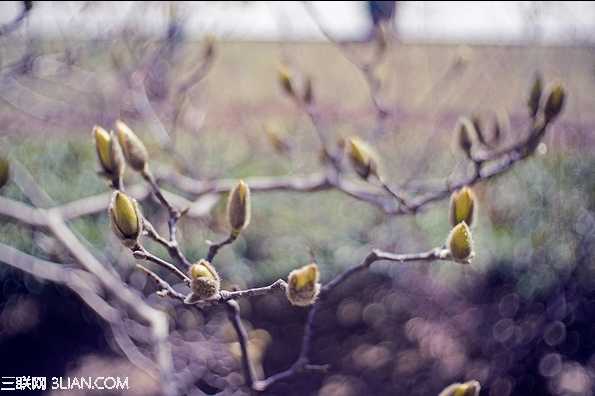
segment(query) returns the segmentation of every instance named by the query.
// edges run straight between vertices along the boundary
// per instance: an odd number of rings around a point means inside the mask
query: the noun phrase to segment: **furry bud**
[[[530,93],[527,104],[529,109],[529,113],[531,118],[535,118],[538,112],[542,94],[542,79],[540,75],[536,74],[533,84],[531,88]]]
[[[116,191],[112,196],[111,202],[108,210],[113,231],[124,244],[129,247],[136,245],[142,232],[142,215],[137,202],[120,191]]]
[[[563,107],[565,98],[565,91],[563,87],[558,83],[551,91],[548,97],[545,105],[544,112],[546,122],[552,121],[554,119],[559,115]]]
[[[220,278],[214,267],[206,260],[203,259],[191,266],[188,272],[191,282],[192,293],[186,298],[186,303],[192,303],[213,297],[220,291]]]
[[[286,94],[290,96],[295,96],[295,92],[293,87],[292,78],[289,69],[285,65],[281,65],[278,69],[278,77],[279,83]]]
[[[477,380],[473,380],[463,383],[455,383],[450,385],[443,390],[438,396],[478,396],[480,392],[481,388],[480,384]]]
[[[347,144],[348,156],[355,171],[362,179],[366,180],[371,175],[377,175],[378,162],[375,154],[371,148],[367,144],[357,137],[348,138]]]
[[[120,145],[125,158],[129,165],[135,170],[139,172],[142,172],[146,170],[148,158],[148,153],[143,143],[131,129],[122,121],[118,120],[115,125]]]
[[[10,164],[8,160],[2,157],[0,157],[0,188],[1,188],[9,181],[10,175]]]
[[[447,241],[447,246],[454,260],[461,263],[469,263],[474,256],[472,238],[471,232],[468,226],[465,222],[461,222],[452,228]]]
[[[230,193],[227,208],[228,220],[232,231],[232,235],[236,236],[249,225],[251,214],[250,194],[250,190],[248,186],[244,181],[240,181]]]
[[[473,224],[476,216],[477,207],[475,194],[473,192],[469,187],[463,187],[463,188],[452,193],[450,202],[449,219],[452,227],[464,221],[470,228]]]
[[[287,298],[293,305],[302,306],[307,306],[314,303],[320,291],[319,274],[319,270],[315,262],[292,271],[291,271],[288,277],[288,284],[286,290]]]

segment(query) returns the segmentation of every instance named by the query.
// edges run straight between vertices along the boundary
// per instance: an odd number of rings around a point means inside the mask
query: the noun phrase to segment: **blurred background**
[[[465,167],[464,156],[453,141],[458,116],[477,116],[490,132],[498,119],[504,143],[514,141],[528,128],[527,97],[536,72],[547,82],[563,82],[568,94],[563,114],[550,129],[537,153],[501,176],[473,187],[481,203],[477,226],[473,229],[476,257],[470,267],[448,262],[395,264],[382,262],[338,288],[318,316],[312,361],[332,366],[327,374],[305,374],[277,384],[268,394],[343,396],[370,395],[436,395],[451,382],[476,379],[483,383],[482,395],[593,395],[595,387],[595,96],[595,4],[587,2],[2,2],[0,15],[0,152],[13,163],[13,180],[0,191],[3,196],[47,208],[109,191],[98,170],[91,132],[95,123],[110,128],[121,117],[145,142],[158,174],[174,171],[198,179],[311,174],[320,169],[320,146],[311,122],[280,89],[276,74],[280,64],[288,65],[298,80],[310,79],[323,128],[332,142],[354,135],[370,141],[379,152],[389,182],[414,188],[421,182],[440,185]],[[315,259],[325,280],[358,263],[373,247],[398,252],[417,252],[441,245],[449,231],[447,199],[411,216],[389,216],[370,205],[334,191],[306,193],[272,192],[254,194],[251,225],[236,243],[221,252],[215,261],[226,287],[262,287]],[[128,375],[131,395],[160,394],[155,380],[123,356],[111,329],[70,290],[0,264],[0,376],[69,376]],[[191,310],[155,296],[155,286],[134,269],[134,258],[113,236],[103,210],[68,223],[93,253],[156,306],[170,314],[172,345],[186,348],[199,357],[176,355],[176,368],[195,361],[189,394],[242,394],[237,342],[222,310]],[[290,306],[283,294],[239,301],[261,378],[289,368],[298,353],[306,310]],[[225,196],[206,193],[180,223],[180,245],[193,261],[206,255],[208,241],[225,236]],[[70,265],[75,262],[47,232],[1,218],[0,242],[41,258]],[[163,231],[167,214],[151,199],[142,202],[144,213]],[[36,202],[27,191],[33,179],[47,195]],[[192,201],[198,197],[164,182],[164,187]],[[126,173],[127,186],[141,181],[135,174]],[[373,82],[361,69],[372,64]],[[146,338],[141,348],[151,353]],[[151,245],[164,258],[167,252]]]

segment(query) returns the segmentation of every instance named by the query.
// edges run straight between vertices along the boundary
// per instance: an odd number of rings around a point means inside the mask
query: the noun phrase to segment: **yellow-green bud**
[[[377,174],[378,161],[374,152],[367,144],[357,137],[352,137],[348,139],[347,149],[350,161],[355,171],[362,179],[366,180],[371,175]]]
[[[481,388],[480,384],[477,380],[474,380],[463,383],[455,383],[450,385],[440,392],[439,396],[478,396],[480,392]]]
[[[117,179],[122,177],[125,165],[122,150],[113,132],[109,133],[100,126],[94,126],[93,132],[98,159],[104,174],[108,176],[112,179]]]
[[[461,222],[452,228],[447,241],[447,246],[454,260],[461,263],[469,263],[474,254],[473,249],[473,245],[471,231],[465,222]]]
[[[278,69],[278,77],[279,83],[286,94],[290,96],[295,96],[295,92],[293,88],[292,78],[289,70],[286,65],[281,65]]]
[[[539,109],[539,105],[541,100],[542,92],[542,79],[540,75],[536,74],[531,88],[529,97],[527,103],[529,109],[529,113],[532,118],[535,118]]]
[[[249,225],[251,214],[250,190],[247,184],[241,180],[230,193],[227,208],[228,219],[233,235],[237,236],[244,229]]]
[[[190,268],[188,272],[191,282],[192,293],[186,298],[186,303],[192,303],[213,297],[220,291],[220,278],[216,270],[208,261],[202,259],[198,262],[193,264]]]
[[[111,173],[112,169],[112,165],[110,151],[110,134],[106,130],[99,126],[94,126],[93,131],[96,149],[98,157],[100,164],[105,171]]]
[[[10,177],[10,164],[8,160],[2,157],[0,157],[0,188],[2,188],[8,181]]]
[[[464,221],[470,228],[473,224],[476,216],[477,207],[475,194],[473,192],[469,187],[463,187],[463,188],[452,193],[450,202],[449,219],[452,227]]]
[[[319,271],[318,267],[314,262],[298,269],[291,271],[288,277],[288,284],[286,290],[287,299],[294,305],[301,306],[307,306],[314,303],[318,295],[320,290],[319,275]]]
[[[115,124],[119,142],[126,160],[133,169],[139,172],[145,171],[146,169],[148,158],[148,153],[143,143],[131,129],[122,121],[118,120]]]
[[[565,91],[563,87],[558,83],[551,91],[548,97],[545,105],[544,112],[546,123],[556,118],[560,113],[563,107],[565,98]]]
[[[119,191],[113,193],[109,209],[109,215],[113,231],[123,242],[126,246],[131,247],[137,244],[139,238],[142,232],[142,215],[136,200]]]

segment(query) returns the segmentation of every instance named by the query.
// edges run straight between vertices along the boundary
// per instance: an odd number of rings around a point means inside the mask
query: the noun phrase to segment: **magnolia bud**
[[[487,144],[486,139],[484,135],[484,132],[480,117],[477,115],[472,115],[470,120],[476,134],[479,142],[484,145],[486,145]]]
[[[565,98],[565,91],[563,87],[558,84],[551,91],[547,99],[545,106],[544,112],[546,123],[556,118],[560,113],[563,107]]]
[[[303,98],[304,103],[309,104],[313,102],[314,97],[312,81],[310,77],[308,77],[305,81],[304,95]]]
[[[209,58],[210,58],[214,55],[215,51],[215,44],[216,40],[215,36],[211,34],[207,34],[204,40],[204,57],[208,59]]]
[[[458,144],[461,149],[466,155],[471,160],[471,151],[473,142],[472,137],[475,133],[473,125],[468,119],[462,118],[459,122],[457,129],[457,138]]]
[[[210,298],[216,295],[220,289],[220,278],[214,267],[206,260],[203,259],[191,266],[188,272],[191,282],[192,293],[186,298],[186,303],[191,303]]]
[[[10,175],[10,164],[6,158],[0,157],[0,188],[1,188],[8,182]]]
[[[123,173],[125,165],[122,150],[113,132],[109,133],[99,126],[94,126],[93,132],[98,159],[105,175],[106,175],[113,179],[120,179]]]
[[[531,118],[535,118],[539,109],[540,102],[542,93],[542,80],[540,75],[536,74],[533,84],[531,88],[530,93],[527,104],[529,109],[529,113]]]
[[[480,392],[481,388],[480,384],[477,380],[473,380],[465,383],[455,383],[450,385],[440,392],[439,396],[478,396]]]
[[[135,246],[142,232],[142,215],[139,207],[135,199],[129,197],[121,192],[117,191],[113,193],[109,209],[109,215],[113,231],[124,244],[129,247]]]
[[[272,147],[280,154],[287,154],[291,149],[290,144],[281,136],[276,127],[271,124],[272,123],[268,123],[264,125],[264,130],[267,136],[267,138]]]
[[[477,208],[475,195],[469,187],[463,187],[461,190],[453,192],[451,196],[450,205],[449,218],[450,222],[453,227],[464,221],[470,227],[473,225],[476,215]]]
[[[289,69],[286,66],[282,65],[278,69],[278,79],[281,86],[285,93],[290,96],[295,96],[295,92],[293,88],[292,79]]]
[[[286,290],[287,298],[293,305],[302,306],[307,306],[314,303],[320,291],[319,276],[319,270],[315,262],[292,271],[291,271],[288,277],[288,284]]]
[[[119,142],[126,160],[131,167],[140,173],[146,169],[148,158],[148,153],[143,143],[129,127],[122,121],[118,120],[115,125]]]
[[[461,263],[468,263],[472,259],[474,254],[473,249],[471,232],[467,224],[463,221],[452,228],[447,241],[447,246],[454,260]]]
[[[248,186],[244,181],[240,181],[230,193],[227,208],[228,220],[232,230],[232,235],[236,236],[249,225],[251,214],[250,194],[250,190]]]
[[[357,137],[353,137],[348,140],[347,151],[348,149],[348,156],[355,171],[362,179],[366,180],[372,174],[376,174],[378,165],[375,154],[368,145]]]

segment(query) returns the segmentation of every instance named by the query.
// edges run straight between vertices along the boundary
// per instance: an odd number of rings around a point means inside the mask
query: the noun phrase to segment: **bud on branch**
[[[0,157],[0,188],[2,188],[9,181],[10,175],[10,164],[8,160],[4,158]]]
[[[216,270],[208,261],[203,259],[191,266],[188,272],[191,282],[192,293],[186,297],[185,303],[192,303],[213,297],[220,291],[220,278]]]
[[[460,190],[452,193],[450,203],[449,218],[450,222],[453,227],[462,222],[464,222],[472,228],[476,215],[477,207],[475,194],[473,192],[469,187],[464,187]]]
[[[142,232],[143,225],[142,214],[136,200],[117,190],[113,195],[108,211],[111,222],[112,228],[117,237],[122,241],[124,245],[131,248],[137,245]]]
[[[146,170],[148,158],[148,153],[143,143],[131,129],[122,121],[118,120],[115,125],[119,142],[126,160],[133,169],[139,172],[145,172]]]
[[[231,229],[232,236],[237,237],[243,229],[244,229],[249,225],[251,216],[250,190],[248,186],[244,181],[240,181],[230,193],[227,208],[228,219]]]
[[[465,222],[461,222],[452,229],[447,240],[447,247],[454,261],[465,264],[469,263],[474,256],[471,231]]]
[[[314,303],[320,291],[319,274],[318,266],[314,263],[310,264],[302,267],[291,272],[288,277],[288,285],[286,289],[287,298],[293,305],[302,306],[307,306]]]

